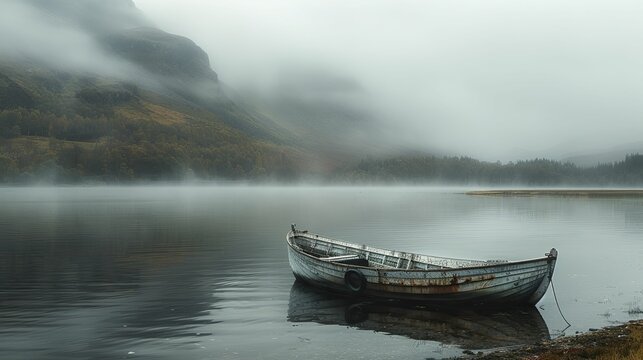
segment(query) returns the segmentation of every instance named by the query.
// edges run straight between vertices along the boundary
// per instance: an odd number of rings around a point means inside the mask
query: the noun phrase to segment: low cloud
[[[126,67],[125,63],[107,55],[97,43],[91,35],[72,24],[32,6],[28,2],[5,0],[0,5],[0,59],[6,61],[21,61],[25,59],[36,60],[62,70],[88,72],[106,74],[117,76],[121,74]]]
[[[390,1],[234,0],[208,1],[136,0],[137,5],[156,22],[168,30],[188,36],[205,48],[222,80],[237,88],[259,88],[268,93],[319,93],[328,78],[347,78],[346,84],[358,84],[359,91],[340,93],[333,90],[328,92],[350,99],[357,92],[364,101],[358,104],[374,115],[373,125],[384,129],[388,140],[402,148],[439,149],[446,153],[469,155],[489,160],[510,160],[535,156],[562,157],[575,153],[599,151],[638,141],[643,130],[643,104],[636,98],[643,90],[643,79],[639,68],[643,60],[643,51],[639,45],[643,27],[643,3],[632,0],[575,0],[562,2],[553,0],[425,1]],[[324,69],[303,74],[300,69]],[[316,73],[327,74],[315,81]]]

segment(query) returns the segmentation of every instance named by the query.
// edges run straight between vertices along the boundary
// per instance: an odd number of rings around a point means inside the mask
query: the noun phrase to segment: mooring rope
[[[558,310],[562,318],[566,323],[568,326],[566,329],[570,327],[571,327],[571,325],[565,317],[566,316],[564,316],[559,304],[556,293],[553,279],[553,275],[550,279],[551,284],[554,297]]]

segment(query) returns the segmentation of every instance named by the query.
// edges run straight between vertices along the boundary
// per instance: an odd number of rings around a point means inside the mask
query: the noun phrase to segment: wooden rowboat
[[[315,286],[347,294],[372,297],[406,300],[448,305],[461,303],[484,304],[536,304],[545,294],[552,278],[558,253],[554,248],[543,257],[519,261],[493,260],[469,260],[438,257],[369,247],[327,238],[320,235],[298,230],[293,226],[287,237],[289,263],[296,278]]]

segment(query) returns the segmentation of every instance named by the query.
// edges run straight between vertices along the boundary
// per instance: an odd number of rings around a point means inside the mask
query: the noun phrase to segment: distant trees
[[[13,179],[17,175],[18,171],[14,160],[5,155],[0,153],[0,181],[7,181]]]
[[[111,121],[105,117],[91,118],[75,115],[70,117],[29,109],[20,108],[11,110],[0,110],[0,137],[9,138],[14,138],[20,136],[31,136],[52,137],[57,139],[75,141],[88,141],[95,140],[103,136],[108,135],[112,127]]]
[[[57,113],[35,109],[16,108],[0,110],[0,181],[19,181],[45,178],[57,181],[78,181],[87,180],[112,181],[179,179],[187,175],[205,179],[213,178],[234,179],[293,179],[304,172],[305,164],[299,161],[295,151],[251,138],[216,121],[191,119],[181,122],[162,123],[148,119],[119,115],[112,111],[83,115],[75,113]],[[384,159],[366,159],[353,166],[337,170],[329,174],[316,174],[332,181],[367,182],[395,182],[467,184],[517,184],[548,186],[565,184],[586,185],[643,185],[643,155],[633,153],[621,161],[587,168],[545,159],[536,159],[505,163],[481,161],[468,157],[406,156]],[[109,101],[120,101],[118,95]]]
[[[130,87],[114,88],[98,88],[94,87],[82,89],[76,93],[76,97],[88,103],[93,105],[112,106],[121,104],[135,100],[138,89],[134,86],[128,86]]]
[[[193,121],[169,125],[146,119],[127,118],[115,115],[102,115],[91,117],[76,115],[69,116],[21,108],[0,111],[0,181],[35,178],[42,164],[52,161],[58,167],[48,166],[49,170],[58,172],[57,179],[71,181],[89,179],[112,181],[179,179],[188,174],[202,178],[248,179],[257,178],[281,178],[298,173],[294,157],[282,148],[253,140],[237,132],[224,129],[214,121]]]
[[[367,159],[352,167],[342,170],[335,176],[335,180],[347,180],[353,182],[426,182],[468,184],[519,184],[545,186],[568,184],[583,185],[607,185],[611,184],[634,185],[643,185],[643,155],[636,154],[627,156],[625,160],[611,164],[604,164],[584,169],[573,164],[544,159],[525,160],[503,164],[496,162],[485,162],[466,157],[413,156],[384,159]]]
[[[19,85],[7,77],[0,73],[0,109],[30,108],[34,107],[36,102],[30,93],[24,89]]]

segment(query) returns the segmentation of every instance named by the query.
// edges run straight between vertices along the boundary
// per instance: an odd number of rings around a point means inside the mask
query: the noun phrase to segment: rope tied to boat
[[[554,284],[553,279],[551,281],[552,289],[555,301],[556,304],[559,312],[562,318],[566,323],[568,326],[569,328],[571,325],[565,317],[561,309],[557,298]]]
[[[550,261],[549,272],[549,277],[556,305],[560,315],[565,322],[568,326],[564,329],[562,331],[564,332],[567,328],[571,327],[571,323],[566,319],[562,311],[558,301],[555,289],[553,278],[553,267]],[[546,254],[550,257],[557,257],[557,252],[555,249],[551,249],[553,250],[548,254]]]

